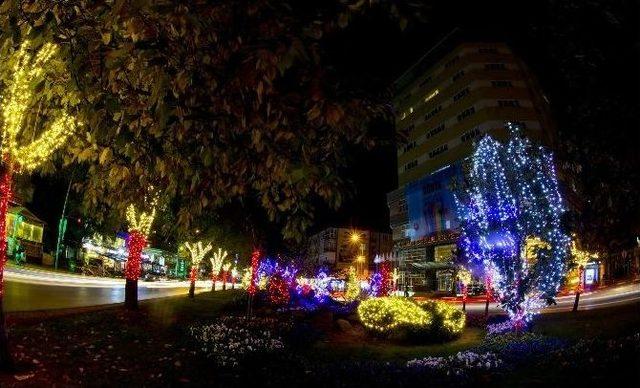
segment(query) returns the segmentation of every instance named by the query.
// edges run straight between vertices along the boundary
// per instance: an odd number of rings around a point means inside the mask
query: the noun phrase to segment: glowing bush
[[[389,334],[396,329],[427,329],[433,320],[431,314],[412,301],[408,299],[397,297],[381,297],[379,298],[372,298],[361,302],[358,308],[358,315],[363,325],[367,328],[375,332],[382,334]]]
[[[455,337],[461,333],[465,326],[466,317],[464,313],[454,306],[445,302],[431,300],[431,301],[420,302],[420,306],[432,316],[431,333],[433,338],[444,339],[449,339]]]
[[[465,327],[465,314],[455,307],[444,302],[432,301],[417,303],[409,299],[398,297],[372,298],[361,302],[358,308],[358,314],[363,325],[373,332],[401,340],[439,341],[451,339],[459,335]]]

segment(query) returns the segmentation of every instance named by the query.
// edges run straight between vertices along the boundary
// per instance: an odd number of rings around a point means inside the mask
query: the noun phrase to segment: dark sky
[[[454,1],[440,2],[428,11],[426,23],[410,23],[406,30],[400,31],[396,22],[375,13],[352,24],[347,32],[334,41],[336,61],[350,77],[382,89],[389,85],[437,42],[455,28],[471,40],[504,41],[524,60],[539,80],[545,93],[549,97],[554,118],[565,139],[591,137],[594,143],[609,146],[608,153],[623,164],[638,164],[637,153],[633,150],[639,143],[637,110],[638,106],[638,6],[634,1],[490,1],[486,2]],[[397,186],[395,147],[384,147],[373,152],[357,152],[346,174],[355,184],[355,195],[337,212],[322,213],[314,229],[332,225],[368,227],[380,230],[388,229],[388,213],[385,194]],[[576,128],[576,113],[595,128]],[[601,102],[586,96],[602,96]],[[390,134],[394,129],[389,125],[386,129]],[[595,115],[593,110],[600,110],[603,114]]]
[[[612,156],[627,164],[637,164],[638,126],[638,8],[635,1],[611,0],[587,1],[538,1],[455,1],[439,2],[428,11],[425,23],[412,22],[401,32],[397,22],[377,12],[355,20],[344,32],[327,42],[328,61],[343,74],[346,84],[382,92],[389,89],[395,79],[453,28],[460,27],[470,38],[505,41],[528,64],[540,81],[545,92],[550,97],[552,110],[561,130],[577,132],[572,136],[590,136],[597,142],[602,138],[608,142]],[[395,145],[388,144],[371,151],[353,150],[350,154],[350,163],[343,173],[353,184],[350,197],[337,212],[319,207],[316,224],[311,231],[330,225],[362,227],[388,231],[388,210],[386,204],[386,194],[397,186]],[[38,178],[31,209],[50,224],[49,232],[54,230],[61,210],[68,177],[42,180]],[[580,109],[603,111],[595,119],[594,128],[580,132],[575,129],[575,100],[587,100]],[[393,125],[377,124],[373,130],[387,140],[393,139]],[[613,124],[616,130],[612,137],[609,133]],[[603,105],[592,96],[602,97]],[[590,116],[582,119],[592,121]]]

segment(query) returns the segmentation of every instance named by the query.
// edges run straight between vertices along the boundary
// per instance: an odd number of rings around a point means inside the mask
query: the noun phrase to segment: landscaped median
[[[62,314],[10,316],[10,321],[20,323],[11,327],[12,349],[17,361],[18,371],[1,376],[3,385],[26,383],[34,386],[57,384],[80,385],[172,385],[190,383],[198,385],[237,386],[259,381],[262,386],[281,386],[285,384],[300,386],[390,386],[424,384],[435,386],[488,384],[511,385],[594,383],[603,379],[625,378],[634,373],[640,348],[638,304],[605,310],[539,316],[530,332],[525,334],[485,335],[486,319],[481,315],[467,315],[465,329],[446,341],[419,343],[387,336],[371,335],[355,311],[323,309],[311,311],[255,305],[253,317],[246,318],[246,294],[242,291],[203,292],[193,301],[183,296],[141,302],[140,311],[129,312],[119,307],[66,312]],[[431,325],[438,313],[446,320],[446,306],[434,313],[439,305],[423,306],[406,301],[425,312]],[[491,322],[502,317],[489,317]]]

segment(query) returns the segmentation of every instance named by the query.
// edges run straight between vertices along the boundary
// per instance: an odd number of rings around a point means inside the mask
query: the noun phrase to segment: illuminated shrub
[[[460,310],[454,306],[445,302],[432,300],[419,303],[422,308],[432,316],[431,331],[431,337],[435,339],[452,339],[459,335],[463,330],[465,326],[466,317],[463,311]]]
[[[358,310],[359,317],[363,325],[367,328],[377,333],[387,335],[396,330],[401,329],[418,330],[427,329],[432,321],[431,315],[414,302],[408,299],[397,297],[381,297],[368,299],[360,303]]]
[[[452,339],[461,333],[465,325],[465,316],[463,312],[445,302],[433,301],[417,303],[409,299],[397,297],[382,297],[365,300],[359,304],[358,311],[359,317],[363,325],[372,332],[400,340],[439,341]]]

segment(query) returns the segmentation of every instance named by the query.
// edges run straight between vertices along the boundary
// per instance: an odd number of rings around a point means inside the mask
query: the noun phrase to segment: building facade
[[[548,105],[535,80],[524,65],[504,43],[441,42],[396,81],[395,105],[397,110],[396,125],[408,140],[397,149],[399,187],[387,195],[395,254],[399,261],[400,274],[399,285],[418,291],[453,292],[454,269],[451,263],[455,253],[458,223],[456,218],[453,191],[463,180],[465,165],[464,160],[473,152],[473,142],[487,133],[500,140],[506,139],[505,121],[520,122],[529,137],[551,146],[554,140]]]
[[[42,264],[43,254],[43,237],[44,229],[46,224],[34,214],[26,208],[20,205],[10,206],[7,212],[6,221],[7,245],[7,253],[10,258],[20,262],[30,262]]]
[[[390,254],[394,248],[391,234],[365,230],[360,230],[345,228],[331,227],[323,230],[311,236],[308,241],[307,260],[315,266],[327,266],[336,271],[344,271],[351,266],[357,266],[363,275],[374,266],[374,258],[379,255],[381,256]]]

